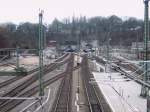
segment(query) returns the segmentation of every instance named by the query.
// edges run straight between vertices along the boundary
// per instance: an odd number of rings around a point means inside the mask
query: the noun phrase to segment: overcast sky
[[[135,17],[141,19],[143,19],[144,11],[144,7],[143,0],[0,0],[1,5],[0,6],[0,23],[7,22],[12,22],[17,23],[29,21],[30,22],[34,22],[34,23],[38,22],[38,18],[39,8],[43,9],[44,11],[44,20],[46,23],[50,23],[54,18],[59,18],[57,19],[61,20],[66,17],[72,17],[74,13],[75,16],[80,16],[80,15],[89,17],[98,16],[105,16],[116,15],[120,17],[126,17],[124,16],[131,17]]]

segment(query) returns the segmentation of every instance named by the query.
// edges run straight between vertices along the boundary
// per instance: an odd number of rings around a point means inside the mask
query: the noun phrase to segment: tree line
[[[54,19],[52,23],[48,25],[43,25],[44,32],[43,34],[46,38],[48,44],[49,39],[50,40],[54,40],[58,42],[60,44],[62,44],[66,41],[64,40],[78,41],[76,42],[87,41],[89,42],[95,39],[99,41],[99,45],[105,45],[109,39],[111,45],[116,45],[129,46],[134,42],[139,42],[143,41],[144,23],[144,21],[131,17],[125,20],[117,16],[113,15],[112,16],[106,17],[96,16],[98,17],[86,18],[85,16],[79,17],[66,18],[61,21],[57,20],[59,19]],[[11,23],[0,24],[0,48],[14,48],[18,47],[23,48],[38,48],[38,36],[39,32],[38,28],[39,26],[40,25],[27,22],[25,23],[21,23],[18,25]]]

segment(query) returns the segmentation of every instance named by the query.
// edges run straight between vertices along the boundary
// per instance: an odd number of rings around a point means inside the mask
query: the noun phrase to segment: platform
[[[111,73],[97,72],[93,72],[94,76],[95,79],[104,96],[111,108],[112,108],[113,112],[146,112],[146,99],[140,97],[141,85],[132,80],[129,79],[119,73]],[[98,67],[100,67],[99,65]]]

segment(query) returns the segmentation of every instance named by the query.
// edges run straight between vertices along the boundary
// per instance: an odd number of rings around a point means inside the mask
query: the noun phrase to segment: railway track
[[[94,58],[96,61],[104,66],[106,63],[104,60],[96,56],[94,56]]]
[[[143,74],[142,76],[143,72],[143,71],[133,64],[129,63],[125,63],[124,65],[123,61],[124,63],[124,60],[116,58],[114,59],[118,61],[114,62],[115,63],[111,65],[113,69],[113,70],[118,71],[119,71],[124,74],[129,74],[127,75],[131,77],[129,78],[133,78],[131,79],[136,78],[143,81]],[[101,64],[104,65],[107,63],[103,60],[97,57],[95,57],[96,61]],[[133,73],[130,74],[124,71],[130,71]]]
[[[60,85],[59,89],[57,93],[57,96],[54,103],[53,104],[52,111],[50,112],[70,112],[71,110],[71,94],[72,80],[73,64],[73,54],[71,57],[71,61],[69,62],[67,70],[67,74],[61,83],[61,87]]]
[[[18,76],[14,77],[1,83],[0,84],[0,88],[1,88],[10,84],[20,79],[26,77],[24,76]],[[67,54],[65,54],[59,58],[54,62],[57,62],[62,61],[64,59],[69,55]],[[27,74],[27,75],[31,74],[39,70],[37,69],[39,68],[34,68],[36,69],[30,70]],[[53,65],[51,64],[49,65],[44,66],[48,68]]]
[[[5,102],[4,103],[0,105],[0,112],[7,112],[12,109],[16,106],[26,100],[5,100]],[[66,71],[57,75],[58,76],[55,76],[45,81],[44,84],[45,87],[50,84],[60,79],[61,78],[62,78],[68,74],[69,69],[66,69]],[[38,93],[39,87],[37,84],[36,86],[31,89],[24,92],[25,93],[17,94],[17,97],[28,97],[36,93],[37,91]],[[78,69],[79,66],[75,67],[74,66],[73,70]],[[70,69],[70,66],[69,67]]]
[[[138,77],[136,76],[138,75],[132,75],[119,67],[115,67],[115,70],[119,72],[123,75],[124,75],[130,79],[131,79],[142,85],[144,85],[149,88],[150,88],[150,82],[148,82],[142,81],[144,80]]]
[[[84,86],[87,99],[88,103],[89,109],[90,112],[111,112],[111,110],[105,99],[99,89],[100,88],[95,87],[89,83],[90,79],[94,77],[93,76],[90,72],[88,65],[88,60],[86,56],[84,59],[83,57],[82,66],[81,64],[82,69],[81,74],[82,72],[82,77]]]
[[[132,76],[132,79],[138,79],[143,81],[144,80],[143,77],[144,73],[143,75],[143,71],[139,70],[140,69],[133,66],[135,65],[129,64],[126,65],[118,64],[115,66],[116,65],[112,65],[112,67],[114,70],[126,75],[127,73],[129,77],[130,75],[130,79]],[[128,71],[131,71],[131,73],[126,72]]]
[[[149,88],[150,88],[150,82],[149,81],[147,82],[144,81],[144,77],[142,76],[144,76],[144,72],[138,68],[138,67],[133,64],[129,63],[128,64],[124,64],[121,62],[125,60],[123,60],[117,59],[120,61],[111,65],[111,66],[113,70],[119,72],[123,75],[124,75],[129,78],[133,80],[142,85],[144,85]],[[130,72],[131,73],[128,72],[129,70]]]
[[[131,77],[137,77],[141,80],[143,80],[143,76],[141,75],[145,72],[144,71],[134,64],[126,62],[126,60],[118,58],[114,58],[119,61],[117,62],[119,63],[114,63],[116,64],[120,67],[126,70],[128,70],[133,72],[135,73],[131,75],[134,75]]]
[[[17,106],[25,101],[26,100],[7,100],[4,104],[0,105],[0,112],[11,112],[11,110]],[[68,73],[67,69],[66,71],[55,76],[47,80],[43,83],[44,87],[46,87],[51,84],[58,80],[62,79],[67,75],[65,74],[69,74]],[[18,94],[17,97],[29,97],[35,94],[39,91],[39,85],[36,85],[30,89],[27,90],[22,93]],[[74,67],[74,70],[78,69],[78,67]]]
[[[1,83],[0,84],[0,88],[1,88],[10,84],[20,79],[26,77],[24,76],[18,76],[14,77]],[[62,61],[64,59],[69,55],[67,54],[65,54],[59,58],[54,62],[57,62]],[[31,74],[39,70],[37,69],[39,68],[34,68],[36,69],[30,70],[27,74],[27,75]],[[47,65],[46,64],[45,68],[49,68],[53,66],[54,66],[54,63],[51,64]],[[64,63],[65,63],[65,62],[64,61]],[[57,65],[58,65],[58,64],[57,63]],[[55,67],[53,67],[53,68],[54,68]]]
[[[4,103],[0,105],[0,112],[8,112],[12,109],[16,107],[18,105],[24,101],[26,100],[5,100],[5,102]],[[36,86],[28,90],[23,93],[17,95],[17,97],[29,97],[33,95],[39,91],[39,87],[37,84]],[[55,76],[52,78],[44,82],[44,85],[43,83],[44,87],[45,87],[62,78],[63,78],[66,73],[66,72],[59,74],[56,76]]]
[[[15,96],[20,92],[22,91],[33,83],[37,80],[38,80],[38,72],[37,72],[31,76],[24,77],[27,78],[22,82],[20,82],[20,83],[16,85],[12,88],[11,89],[6,91],[2,96],[3,97],[11,97]],[[54,63],[47,67],[44,71],[44,76],[47,72],[48,73],[52,71],[57,68],[58,64],[59,66],[65,63],[67,63],[68,59],[69,60],[68,58],[66,62],[66,60],[61,62],[62,63]],[[6,102],[6,100],[1,100],[0,103],[0,105]]]

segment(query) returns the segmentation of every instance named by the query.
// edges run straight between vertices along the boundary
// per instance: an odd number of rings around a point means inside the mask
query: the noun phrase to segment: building
[[[72,51],[77,51],[78,47],[77,41],[66,41],[60,46],[60,50],[63,51],[69,51],[74,52]]]

